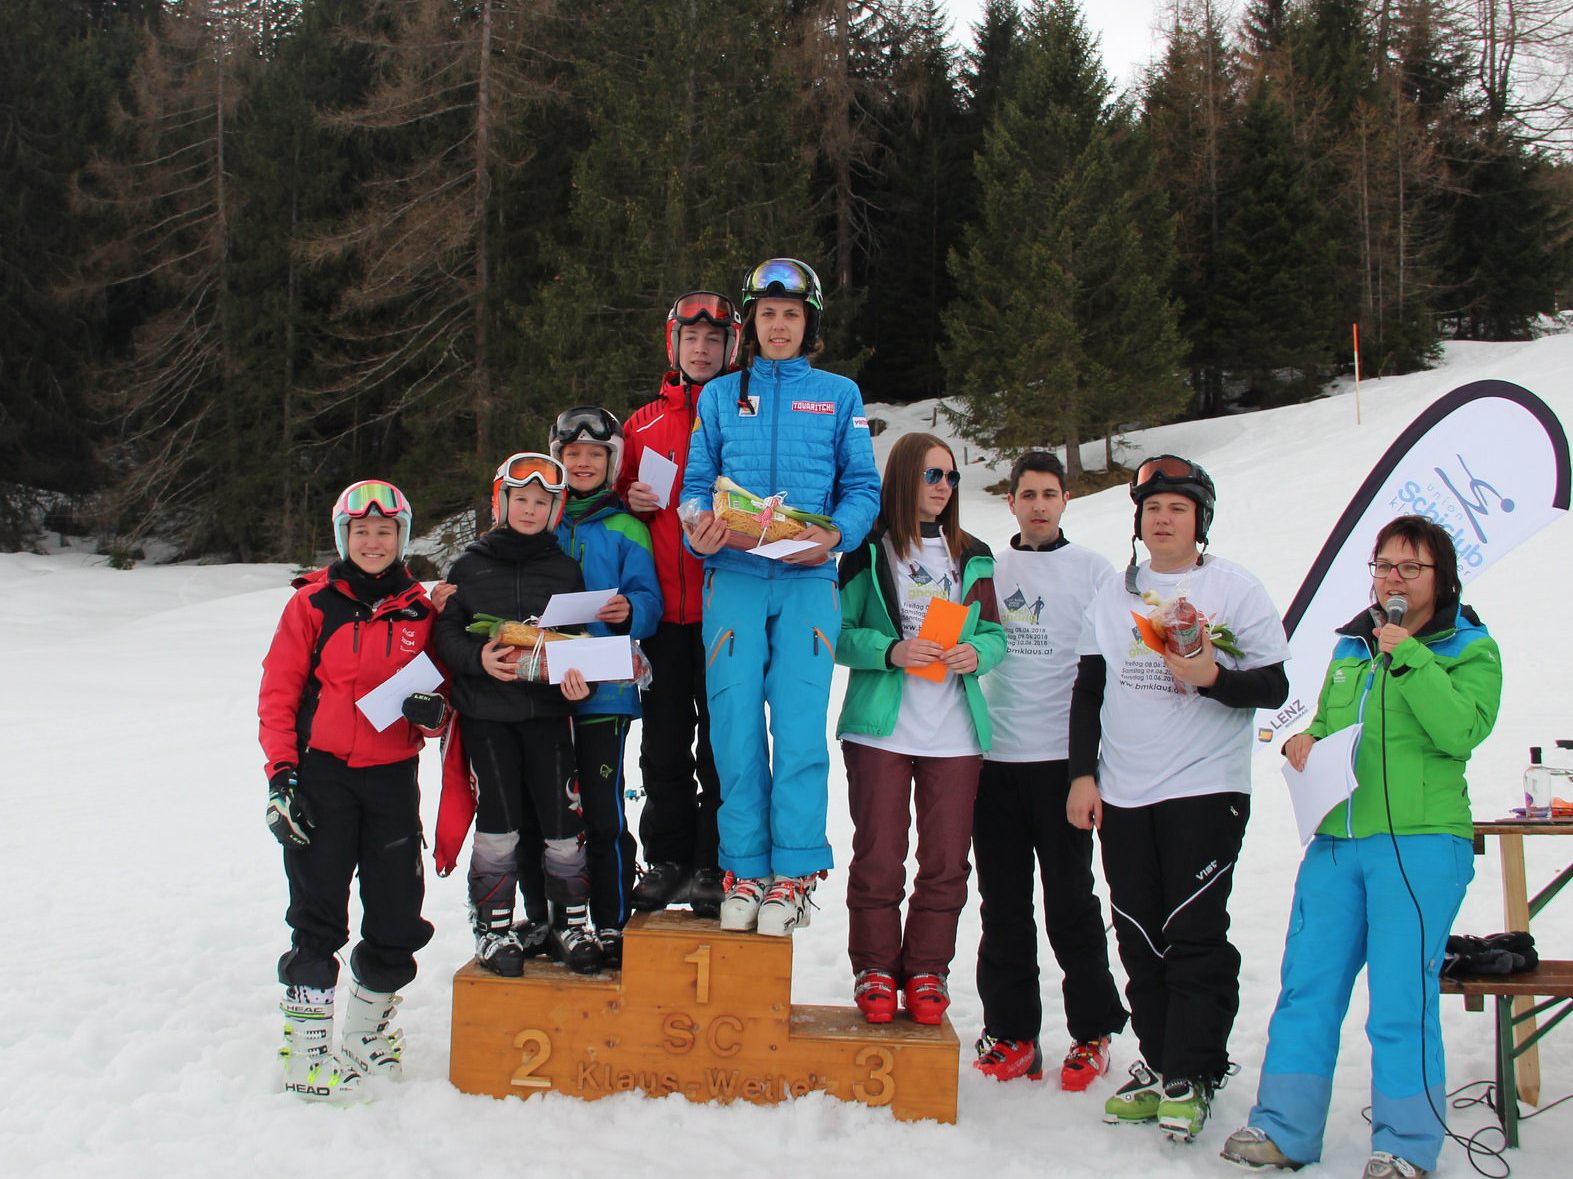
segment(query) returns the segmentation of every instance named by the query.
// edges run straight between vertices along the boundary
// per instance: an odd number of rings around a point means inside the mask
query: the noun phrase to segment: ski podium
[[[793,939],[721,931],[716,920],[696,918],[684,909],[636,914],[626,929],[622,973],[578,976],[545,959],[528,960],[522,978],[501,978],[470,961],[454,975],[450,1079],[463,1092],[501,1096],[558,1092],[589,1100],[620,1092],[681,1095],[691,1101],[775,1103],[815,1092],[892,1111],[897,1119],[955,1122],[960,1043],[947,1018],[940,1026],[920,1026],[903,1015],[890,1025],[869,1025],[854,1007],[794,1005],[791,1001]]]

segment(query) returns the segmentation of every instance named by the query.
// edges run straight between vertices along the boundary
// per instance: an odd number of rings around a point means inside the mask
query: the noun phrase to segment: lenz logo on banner
[[[1514,500],[1504,496],[1489,482],[1476,476],[1460,453],[1456,457],[1457,471],[1440,466],[1433,468],[1435,479],[1427,478],[1424,483],[1410,479],[1399,487],[1391,506],[1405,505],[1409,511],[1427,517],[1448,532],[1454,543],[1460,561],[1477,568],[1484,565],[1485,559],[1481,546],[1489,543],[1487,524],[1493,512],[1511,513],[1515,507]]]

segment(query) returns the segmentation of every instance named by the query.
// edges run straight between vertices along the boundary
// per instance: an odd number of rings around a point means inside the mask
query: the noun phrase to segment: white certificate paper
[[[539,625],[548,628],[554,628],[594,622],[597,612],[619,591],[614,587],[610,589],[553,594],[539,619]]]
[[[1305,771],[1298,771],[1285,759],[1282,771],[1289,788],[1302,846],[1308,844],[1319,826],[1331,810],[1349,799],[1358,785],[1353,767],[1363,726],[1356,724],[1315,741],[1307,758]]]
[[[754,555],[778,560],[787,556],[815,547],[813,542],[795,539],[781,539],[746,551]]]
[[[401,707],[403,700],[413,693],[431,692],[441,685],[444,677],[424,651],[381,684],[356,701],[357,706],[376,730],[380,733],[402,717]]]
[[[579,638],[554,641],[546,646],[549,683],[560,684],[569,669],[577,669],[587,682],[633,679],[632,641],[625,635],[613,636]]]
[[[636,481],[648,484],[663,508],[670,504],[671,495],[679,469],[677,464],[658,452],[647,447],[642,453]]]

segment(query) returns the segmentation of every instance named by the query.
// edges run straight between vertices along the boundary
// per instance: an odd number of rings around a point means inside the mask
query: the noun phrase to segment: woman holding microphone
[[[1435,1169],[1444,1135],[1445,1073],[1439,1010],[1439,972],[1449,931],[1473,874],[1472,814],[1463,770],[1472,751],[1491,731],[1498,711],[1502,676],[1498,647],[1471,609],[1462,605],[1455,547],[1444,528],[1414,514],[1392,520],[1378,534],[1370,564],[1373,604],[1341,629],[1311,726],[1285,743],[1284,754],[1303,770],[1317,740],[1362,723],[1355,761],[1356,791],[1324,818],[1299,867],[1280,985],[1256,1101],[1246,1125],[1229,1138],[1221,1155],[1243,1167],[1293,1169],[1320,1159],[1341,1025],[1357,973],[1366,967],[1370,1000],[1367,1032],[1372,1048],[1372,1152],[1365,1179],[1414,1179]]]

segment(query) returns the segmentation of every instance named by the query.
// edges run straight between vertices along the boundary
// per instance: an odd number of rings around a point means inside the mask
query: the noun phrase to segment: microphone
[[[1389,597],[1385,608],[1388,622],[1393,625],[1401,625],[1406,615],[1409,606],[1406,595],[1399,593],[1395,593]]]
[[[1388,623],[1392,625],[1401,625],[1407,613],[1409,604],[1406,595],[1399,593],[1395,593],[1388,598],[1385,608]],[[1391,651],[1382,655],[1382,664],[1384,668],[1391,665]]]

